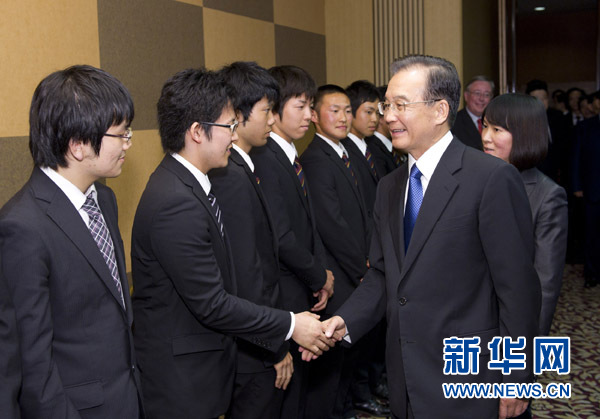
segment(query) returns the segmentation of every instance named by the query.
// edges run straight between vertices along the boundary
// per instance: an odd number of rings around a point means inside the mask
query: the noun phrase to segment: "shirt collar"
[[[444,136],[433,145],[416,161],[411,154],[408,155],[408,168],[409,174],[412,167],[416,162],[419,170],[424,177],[429,181],[431,178],[440,160],[453,138],[452,132],[448,131]]]
[[[171,156],[179,162],[186,168],[187,168],[196,179],[208,197],[211,189],[211,184],[207,175],[203,173],[196,167],[188,161],[183,157],[177,153],[171,153]]]
[[[349,156],[346,150],[341,142],[340,141],[337,145],[336,143],[320,134],[315,134],[321,138],[334,149],[341,159],[344,153],[348,156]]]
[[[292,164],[293,164],[295,160],[298,156],[297,150],[294,144],[287,141],[277,134],[273,132],[271,132],[270,136],[282,149]]]
[[[394,151],[393,150],[393,146],[391,140],[384,136],[384,135],[377,131],[375,131],[374,135],[381,141],[388,150],[390,152]]]
[[[93,191],[97,191],[93,182],[84,195],[79,188],[52,168],[48,167],[41,167],[40,169],[56,184],[67,197],[77,210],[79,211],[86,200],[88,195]],[[98,206],[97,194],[94,194],[94,200]]]
[[[469,110],[466,106],[465,109],[475,125],[476,127],[477,125],[477,121],[482,118],[477,116],[476,115],[469,111]]]
[[[366,153],[367,145],[364,139],[362,139],[355,135],[356,134],[349,133],[348,136],[353,143],[357,146],[364,156]]]
[[[249,167],[250,168],[253,173],[254,171],[254,165],[252,160],[248,154],[238,146],[234,143],[233,148],[238,152]]]

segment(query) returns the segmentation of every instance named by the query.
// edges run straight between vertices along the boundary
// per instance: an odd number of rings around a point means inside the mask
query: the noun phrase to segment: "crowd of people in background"
[[[10,418],[297,418],[354,418],[360,410],[375,416],[404,418],[457,417],[528,417],[527,399],[444,399],[440,384],[465,377],[443,375],[442,340],[451,336],[479,336],[483,346],[495,336],[527,339],[526,356],[531,356],[533,336],[548,335],[560,290],[565,259],[585,262],[585,287],[595,286],[600,279],[600,91],[589,96],[579,89],[553,92],[551,106],[546,82],[532,79],[524,94],[495,95],[495,82],[481,75],[463,86],[464,109],[458,110],[462,88],[454,65],[441,58],[413,54],[394,61],[387,87],[359,79],[345,87],[329,84],[317,87],[309,73],[299,67],[284,65],[266,69],[253,62],[235,62],[215,71],[188,68],[165,82],[157,106],[160,139],[165,156],[148,180],[135,214],[131,248],[133,294],[130,298],[115,196],[99,179],[119,176],[132,140],[133,102],[127,89],[110,74],[89,66],[74,66],[47,76],[35,90],[30,113],[30,148],[35,167],[28,183],[0,210],[0,412]],[[526,368],[505,376],[482,365],[480,374],[467,377],[477,382],[533,382],[530,362]],[[294,145],[313,125],[316,135],[302,154]]]

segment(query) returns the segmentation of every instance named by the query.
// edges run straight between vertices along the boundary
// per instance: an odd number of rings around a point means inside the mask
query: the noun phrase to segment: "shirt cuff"
[[[295,325],[295,317],[293,312],[290,312],[291,318],[291,322],[289,331],[285,339],[285,341],[288,341],[292,336],[294,331]]]

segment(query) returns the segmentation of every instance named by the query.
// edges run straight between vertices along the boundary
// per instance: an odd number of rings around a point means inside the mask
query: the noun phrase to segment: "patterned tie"
[[[394,149],[393,148],[392,153],[396,167],[398,167],[402,164],[402,160],[400,154]]]
[[[296,156],[293,164],[295,172],[299,180],[305,196],[307,196],[307,190],[305,182],[305,179],[302,167],[298,158]]]
[[[483,127],[481,118],[478,118],[477,123],[478,130],[481,135],[482,131]]]
[[[259,186],[260,184],[260,179],[259,177],[255,175],[256,182]]]
[[[365,157],[367,161],[369,164],[370,169],[374,176],[377,177],[377,173],[375,167],[374,159],[368,147],[368,145],[365,152]]]
[[[221,211],[216,199],[216,197],[211,193],[208,194],[208,199],[212,207],[217,220],[221,236],[223,237],[224,235],[224,227],[221,218]]]
[[[354,172],[351,166],[350,161],[346,153],[347,152],[343,152],[342,159],[346,167],[350,172],[351,175],[354,180],[355,185],[357,186],[357,180],[355,176]]]
[[[404,230],[405,252],[408,248],[417,217],[423,200],[423,193],[421,179],[422,174],[414,163],[410,172],[410,176],[404,219]]]
[[[108,267],[121,299],[121,302],[124,308],[125,306],[124,298],[114,250],[114,245],[108,229],[103,218],[100,210],[94,199],[95,191],[91,191],[88,195],[84,203],[81,208],[88,214],[89,218],[88,228],[100,251]]]

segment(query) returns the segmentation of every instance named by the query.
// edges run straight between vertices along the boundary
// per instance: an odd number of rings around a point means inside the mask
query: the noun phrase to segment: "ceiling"
[[[570,12],[584,10],[592,10],[597,8],[598,0],[516,0],[518,13],[520,15],[524,14],[545,13],[553,13]],[[547,8],[542,12],[538,12],[534,11],[534,7],[543,6]]]

